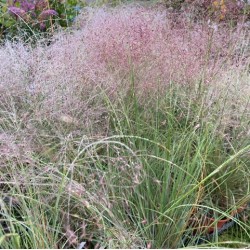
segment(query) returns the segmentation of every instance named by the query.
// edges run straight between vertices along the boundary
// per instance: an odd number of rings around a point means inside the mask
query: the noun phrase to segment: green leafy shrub
[[[63,1],[59,1],[37,0],[14,0],[10,1],[5,1],[1,2],[1,9],[0,11],[2,18],[0,22],[0,39],[8,38],[12,38],[18,35],[23,38],[28,38],[34,35],[37,35],[42,32],[47,31],[54,30],[55,24],[59,25],[62,27],[66,27],[70,26],[79,12],[81,7],[85,6],[85,2],[80,2],[76,0]]]
[[[67,1],[50,0],[50,7],[58,12],[58,16],[60,17],[58,21],[61,27],[67,27],[69,26],[74,22],[75,18],[79,13],[81,9],[82,8],[86,6],[86,1],[82,0],[83,1],[75,0],[65,0]]]

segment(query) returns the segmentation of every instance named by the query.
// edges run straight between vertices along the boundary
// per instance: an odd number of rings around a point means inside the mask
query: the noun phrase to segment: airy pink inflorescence
[[[89,62],[93,63],[94,68],[98,69],[103,68],[112,72],[128,73],[133,69],[145,85],[151,81],[151,84],[160,79],[168,83],[172,81],[177,83],[186,84],[198,78],[202,73],[205,65],[212,76],[218,67],[216,57],[207,64],[207,52],[216,54],[219,49],[226,45],[223,41],[223,36],[218,32],[214,35],[212,41],[209,40],[215,30],[207,25],[196,24],[191,22],[185,17],[181,17],[177,20],[173,20],[173,17],[163,9],[155,9],[138,6],[128,7],[126,6],[111,10],[104,8],[95,11],[85,23],[82,30],[84,44]],[[215,43],[211,50],[209,42]]]
[[[163,89],[171,82],[178,84],[191,84],[202,79],[208,83],[225,68],[229,69],[228,62],[231,56],[234,60],[237,45],[241,54],[244,49],[240,44],[247,40],[240,37],[244,32],[229,33],[226,28],[211,24],[194,22],[183,16],[173,16],[163,8],[146,7],[138,5],[129,5],[115,8],[102,8],[85,10],[78,18],[75,29],[70,32],[59,32],[52,40],[49,46],[38,45],[34,48],[21,43],[15,44],[8,43],[0,48],[0,100],[8,95],[21,99],[26,103],[36,104],[40,114],[56,116],[63,114],[71,115],[78,113],[85,121],[90,115],[86,111],[89,106],[90,99],[93,104],[93,98],[97,104],[101,98],[97,97],[101,89],[111,97],[115,98],[115,94],[125,91],[131,86],[129,81],[132,71],[134,75],[135,86],[143,95],[148,92],[153,97],[153,91],[158,91],[159,87]],[[247,51],[245,51],[245,58],[247,58]],[[90,110],[93,114],[93,105]]]

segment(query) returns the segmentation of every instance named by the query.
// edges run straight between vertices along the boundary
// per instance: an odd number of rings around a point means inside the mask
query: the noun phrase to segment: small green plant
[[[64,1],[50,0],[50,7],[58,12],[58,23],[59,23],[61,27],[67,27],[71,26],[78,14],[80,13],[81,9],[87,5],[86,1],[82,0],[68,0]]]
[[[48,1],[44,0],[38,0],[34,1],[26,0],[15,0],[11,1],[8,1],[3,8],[6,12],[2,14],[7,16],[6,18],[12,19],[12,21],[6,21],[2,23],[2,26],[5,26],[5,29],[9,28],[7,36],[11,36],[15,35],[18,31],[29,36],[33,35],[39,31],[44,31],[51,27],[52,27],[52,19],[53,18],[59,15],[55,10],[51,9]]]
[[[38,34],[45,31],[50,31],[54,29],[55,23],[63,27],[68,27],[71,25],[83,6],[85,6],[85,2],[80,2],[76,0],[63,1],[43,0],[13,0],[11,1],[1,1],[1,8],[0,13],[2,17],[0,23],[1,27],[0,34],[0,38],[2,39],[7,37],[12,38],[18,34],[24,34],[28,38],[33,35]]]

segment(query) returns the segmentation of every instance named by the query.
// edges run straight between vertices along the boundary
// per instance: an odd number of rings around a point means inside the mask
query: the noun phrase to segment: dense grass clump
[[[0,241],[2,248],[153,248],[178,248],[197,245],[212,227],[214,234],[201,243],[209,247],[228,246],[241,247],[250,245],[248,211],[246,206],[249,202],[250,126],[249,100],[250,96],[249,53],[249,34],[243,24],[231,29],[227,24],[213,24],[189,19],[181,14],[178,18],[161,7],[145,6],[132,4],[111,8],[90,8],[81,14],[71,30],[57,33],[49,43],[39,40],[35,45],[7,42],[0,49]],[[236,225],[225,234],[219,237],[217,222],[222,219],[232,219]],[[214,219],[213,224],[206,224],[208,216]],[[235,211],[241,211],[241,215],[235,215]]]

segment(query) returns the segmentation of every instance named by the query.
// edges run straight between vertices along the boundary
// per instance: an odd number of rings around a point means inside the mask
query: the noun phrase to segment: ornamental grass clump
[[[56,33],[49,41],[38,40],[36,44],[6,42],[0,49],[0,201],[0,235],[1,247],[10,248],[117,248],[177,248],[196,245],[205,231],[192,225],[192,220],[208,209],[216,212],[217,218],[230,217],[230,212],[247,201],[249,194],[249,73],[249,34],[241,25],[233,30],[222,25],[194,22],[182,15],[176,17],[161,8],[145,7],[133,4],[115,8],[87,9],[78,19],[73,29]],[[240,245],[249,240],[249,224],[233,218],[243,234]],[[214,232],[214,239],[206,243],[213,247],[219,247],[218,233]],[[15,200],[18,205],[11,207],[9,200]],[[223,206],[216,201],[223,200]]]
[[[238,72],[247,68],[249,55],[248,43],[249,39],[244,29],[240,27],[232,32],[228,27],[220,26],[213,27],[210,23],[194,23],[182,15],[177,18],[161,8],[144,7],[139,5],[129,5],[110,9],[106,8],[94,9],[79,16],[78,25],[70,32],[60,32],[51,39],[48,47],[41,41],[33,48],[27,44],[19,43],[13,44],[8,42],[0,50],[1,77],[0,90],[2,94],[0,98],[2,103],[8,103],[8,109],[13,110],[7,97],[12,98],[12,103],[16,103],[18,112],[24,112],[31,108],[38,117],[51,118],[75,124],[91,124],[91,119],[95,117],[102,123],[101,116],[106,113],[101,95],[105,94],[114,101],[119,97],[127,97],[131,88],[137,91],[137,96],[142,105],[167,89],[170,83],[185,85],[198,88],[200,82],[213,86],[224,77],[224,72]],[[135,85],[131,86],[131,73]]]

